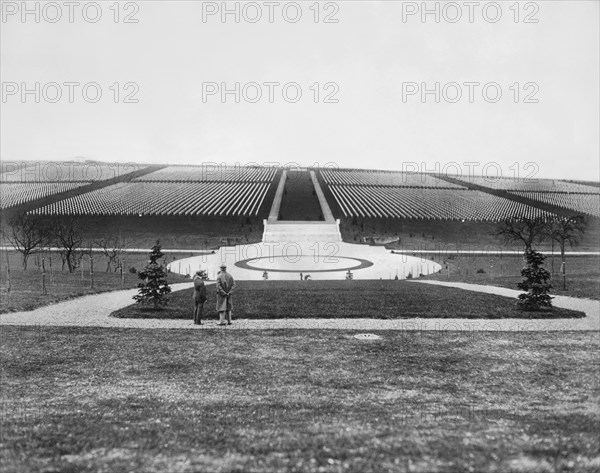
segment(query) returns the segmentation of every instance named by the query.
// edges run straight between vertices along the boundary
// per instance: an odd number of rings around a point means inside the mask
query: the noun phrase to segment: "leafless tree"
[[[511,243],[518,242],[523,244],[526,252],[532,248],[535,243],[540,243],[548,237],[547,230],[548,223],[546,219],[540,218],[520,218],[518,219],[506,219],[499,222],[496,231],[496,235],[500,236],[507,242]]]
[[[83,242],[83,237],[80,230],[78,222],[76,218],[71,218],[56,221],[52,227],[50,232],[55,244],[58,248],[64,265],[66,263],[71,274],[78,266],[80,258],[78,252]]]
[[[126,244],[122,239],[117,236],[115,237],[109,237],[103,238],[97,242],[97,244],[102,254],[108,258],[106,269],[106,272],[110,272],[112,268],[116,272],[119,267],[121,257],[125,250]]]
[[[547,227],[548,236],[558,243],[561,253],[561,257],[564,262],[565,254],[565,250],[567,243],[572,248],[580,244],[586,228],[587,223],[584,217],[580,216],[574,217],[561,217],[550,220]]]
[[[14,248],[22,254],[22,265],[24,270],[26,270],[29,256],[41,250],[48,240],[49,233],[47,228],[42,225],[39,221],[25,214],[21,214],[17,217],[9,222],[9,230],[6,236],[9,241]]]
[[[546,228],[547,236],[559,245],[561,256],[563,280],[563,288],[566,289],[566,265],[565,250],[567,243],[572,248],[580,244],[584,234],[587,223],[584,217],[579,216],[573,217],[559,217],[549,221]]]

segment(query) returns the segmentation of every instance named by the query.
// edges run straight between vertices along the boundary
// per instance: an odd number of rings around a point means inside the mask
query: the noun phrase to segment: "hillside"
[[[213,248],[226,244],[259,242],[262,238],[263,219],[267,218],[282,170],[277,168],[203,165],[199,166],[112,166],[105,163],[3,163],[0,179],[2,205],[0,210],[1,228],[6,232],[8,221],[24,212],[45,222],[76,217],[87,236],[120,235],[127,239],[132,247],[148,247],[159,237],[165,247],[186,249]],[[317,171],[317,178],[335,217],[340,220],[340,228],[344,241],[358,243],[378,241],[391,242],[390,247],[410,250],[447,248],[464,249],[496,249],[500,243],[495,235],[496,221],[507,218],[586,215],[589,225],[580,249],[584,251],[597,251],[600,246],[600,188],[597,183],[554,180],[529,181],[470,179],[460,177],[372,170],[328,169]],[[285,220],[321,220],[322,214],[308,170],[289,170],[278,218]]]

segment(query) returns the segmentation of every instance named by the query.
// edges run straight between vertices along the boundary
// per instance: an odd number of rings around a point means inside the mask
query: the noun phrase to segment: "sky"
[[[83,159],[160,164],[229,163],[429,171],[489,176],[599,180],[600,1],[569,1],[523,2],[437,2],[368,1],[236,2],[164,1],[112,2],[25,2],[3,2],[0,38],[2,96],[0,153],[2,161]]]

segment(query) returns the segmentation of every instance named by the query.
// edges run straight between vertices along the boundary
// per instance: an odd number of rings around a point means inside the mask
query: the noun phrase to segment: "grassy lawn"
[[[582,312],[555,308],[550,312],[523,312],[516,307],[516,299],[406,281],[379,280],[375,281],[242,281],[237,283],[234,298],[234,317],[240,319],[305,318],[371,318],[386,319],[409,318],[474,318],[494,319],[503,318],[552,318],[585,317]],[[142,310],[135,304],[114,312],[113,316],[121,318],[167,318],[182,319],[193,318],[192,289],[172,293],[170,305],[164,310],[158,312]],[[208,286],[208,298],[205,308],[206,318],[217,318],[215,286]]]
[[[45,261],[47,294],[43,294],[43,285],[41,268],[37,266],[35,256],[30,257],[27,270],[22,270],[19,253],[10,251],[9,255],[11,291],[7,292],[8,286],[6,275],[6,261],[4,251],[0,260],[0,313],[32,310],[39,307],[84,295],[116,290],[135,288],[140,281],[136,274],[126,271],[123,282],[119,272],[106,272],[106,259],[98,255],[94,257],[94,286],[92,289],[88,258],[84,259],[84,269],[83,274],[79,269],[70,274],[67,269],[61,270],[60,259],[57,254],[52,254],[53,266],[51,271],[48,257]],[[142,269],[146,263],[147,255],[143,253],[131,253],[126,256],[126,268]],[[182,276],[171,273],[169,277],[169,283],[185,282],[190,280]],[[191,253],[168,255],[168,261],[178,258],[188,257]]]
[[[498,286],[517,289],[517,285],[522,279],[520,272],[523,266],[522,256],[518,255],[503,256],[493,255],[479,256],[457,255],[448,255],[441,257],[433,257],[434,261],[442,265],[442,272],[427,278],[445,281],[456,281]],[[566,289],[563,289],[563,279],[560,269],[560,255],[554,257],[554,270],[552,278],[552,294],[595,299],[600,299],[600,256],[568,256],[566,262]],[[545,262],[545,267],[548,271],[552,271],[552,263],[549,256]]]
[[[250,472],[482,472],[566,471],[593,472],[600,468],[600,448],[598,434],[599,368],[597,358],[598,333],[379,332],[382,340],[360,341],[343,331],[213,331],[2,327],[2,385],[1,472]]]

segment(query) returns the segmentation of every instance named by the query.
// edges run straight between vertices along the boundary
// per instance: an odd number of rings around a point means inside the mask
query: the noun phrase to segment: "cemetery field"
[[[517,318],[575,318],[584,317],[585,313],[555,307],[549,312],[523,312],[517,308],[516,299],[446,287],[427,285],[416,282],[388,280],[332,280],[328,281],[239,281],[234,291],[233,302],[233,317],[239,319],[322,318],[363,318],[386,319],[419,318],[458,318],[481,319]],[[169,306],[161,311],[146,310],[135,304],[113,312],[112,316],[120,318],[144,318],[193,319],[192,289],[171,293]],[[219,318],[216,309],[216,292],[214,286],[207,286],[208,299],[204,310],[205,318]]]
[[[10,250],[9,255],[10,279],[10,292],[8,289],[6,253],[2,252],[0,263],[0,313],[26,311],[47,305],[85,295],[122,289],[135,288],[140,281],[135,273],[130,272],[129,268],[143,269],[147,260],[147,254],[141,253],[126,253],[125,258],[125,268],[122,279],[120,271],[106,272],[107,259],[99,255],[94,255],[93,288],[91,284],[89,258],[83,257],[83,272],[79,268],[70,274],[66,267],[61,271],[61,260],[57,253],[53,253],[51,258],[46,254],[44,264],[46,272],[46,294],[43,293],[43,277],[41,267],[41,259],[31,255],[26,271],[22,269],[20,254]],[[171,272],[168,277],[168,283],[189,282],[189,279]],[[168,254],[168,261],[178,258],[189,257],[190,253]],[[50,269],[50,259],[53,265]]]
[[[574,471],[591,473],[600,467],[600,447],[597,432],[600,370],[596,361],[597,332],[504,333],[380,332],[381,340],[360,341],[349,331],[209,331],[34,327],[6,327],[1,331],[2,379],[2,438],[0,466],[3,472],[148,472],[239,471],[356,472]]]
[[[452,255],[436,256],[432,259],[442,266],[442,272],[426,278],[444,281],[464,282],[517,289],[517,285],[522,279],[520,272],[524,264],[522,255],[505,255],[500,258],[498,255]],[[563,288],[563,276],[561,270],[561,260],[560,255],[554,255],[554,264],[551,257],[547,257],[544,266],[552,275],[552,294],[583,298],[600,299],[600,256],[587,255],[583,256],[566,256],[566,289]]]

